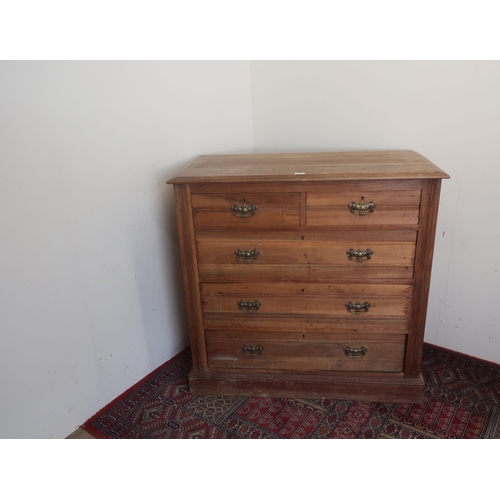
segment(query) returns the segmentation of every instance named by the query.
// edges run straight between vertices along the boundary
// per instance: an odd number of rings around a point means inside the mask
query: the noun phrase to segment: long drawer
[[[346,332],[365,331],[398,333],[407,331],[412,291],[412,285],[363,285],[349,284],[343,285],[300,282],[296,283],[201,283],[200,288],[204,324],[206,328],[237,329],[245,328],[254,330],[261,329],[280,331],[309,331],[326,329]]]
[[[241,233],[201,232],[196,235],[197,253],[201,281],[245,279],[261,280],[272,279],[305,280],[347,278],[413,278],[416,233],[407,231],[388,231],[375,234],[360,231],[340,232],[335,235],[324,233],[324,240],[319,239],[320,235],[314,233],[314,240],[307,233],[297,240],[298,233],[284,233],[265,234],[261,231],[256,233]]]
[[[320,340],[304,339],[302,335],[291,332],[276,337],[272,332],[260,332],[249,334],[232,331],[222,331],[206,330],[205,334],[208,360],[208,367],[213,368],[275,369],[305,371],[333,371],[402,372],[406,335],[380,335],[371,337],[368,335],[352,335],[332,334]]]
[[[220,314],[231,313],[262,315],[276,314],[293,315],[320,315],[340,317],[354,317],[357,319],[367,317],[372,319],[405,317],[409,314],[410,302],[410,297],[377,297],[363,295],[337,296],[320,295],[300,296],[268,296],[262,297],[258,294],[234,294],[236,295],[215,296],[211,295],[202,297],[202,306],[203,312]]]

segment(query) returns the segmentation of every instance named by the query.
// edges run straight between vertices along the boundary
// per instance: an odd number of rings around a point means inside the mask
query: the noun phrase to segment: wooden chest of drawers
[[[404,402],[422,401],[424,389],[420,368],[441,179],[450,177],[419,154],[408,151],[297,154],[201,156],[170,182],[174,185],[193,363],[189,378],[191,393],[261,396],[316,397]]]

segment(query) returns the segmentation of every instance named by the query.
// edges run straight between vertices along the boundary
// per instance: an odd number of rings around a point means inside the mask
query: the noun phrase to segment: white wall
[[[188,345],[172,191],[165,181],[198,154],[253,152],[269,152],[404,148],[419,151],[453,177],[443,183],[426,337],[426,341],[500,363],[499,308],[500,270],[495,251],[500,242],[496,204],[500,175],[500,154],[496,143],[500,122],[500,62],[296,62],[0,62],[0,437],[64,437],[115,397]]]
[[[0,438],[63,438],[119,394],[188,345],[172,189],[165,181],[198,154],[253,152],[249,62],[1,62],[0,69],[0,396]]]
[[[500,182],[500,150],[498,146],[500,126],[500,62],[362,62],[293,62],[251,62],[253,120],[255,152],[273,152],[387,149],[411,149],[421,153],[451,175],[451,180],[443,181],[425,341],[500,364],[500,262],[496,255],[500,242],[498,203]]]

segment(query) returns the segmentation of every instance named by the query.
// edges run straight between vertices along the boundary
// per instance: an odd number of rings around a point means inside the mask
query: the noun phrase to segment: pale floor
[[[94,439],[96,438],[83,429],[79,428],[71,434],[70,435],[65,438],[67,439]]]

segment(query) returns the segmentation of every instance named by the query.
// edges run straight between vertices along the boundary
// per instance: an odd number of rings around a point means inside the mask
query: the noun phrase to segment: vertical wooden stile
[[[184,284],[184,288],[186,300],[188,326],[191,338],[191,346],[193,362],[193,368],[196,370],[203,370],[207,368],[206,353],[200,295],[198,266],[196,253],[195,238],[191,207],[190,186],[187,184],[178,184],[173,186],[175,194],[177,219]]]
[[[427,311],[429,290],[438,211],[441,183],[441,179],[430,179],[423,182],[419,226],[416,249],[414,273],[414,291],[412,302],[408,342],[405,363],[405,377],[417,377],[420,373]]]

